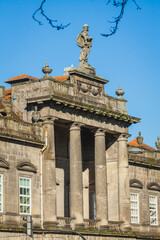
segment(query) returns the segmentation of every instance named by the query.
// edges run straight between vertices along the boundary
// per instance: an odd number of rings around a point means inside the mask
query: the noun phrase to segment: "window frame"
[[[22,215],[31,215],[32,210],[31,212],[32,203],[31,205],[32,202],[31,193],[31,178],[30,177],[20,176],[19,177],[19,214]],[[29,213],[25,212],[27,213],[24,212],[21,212],[20,210],[20,206],[26,206],[28,205],[23,203],[23,204],[20,203],[20,199],[21,195],[23,197],[26,195],[20,194],[20,187],[21,187],[20,183],[20,179],[24,179],[29,180],[30,184],[30,186],[29,187],[25,186],[22,186],[22,187],[27,189],[28,187],[30,190],[29,194],[30,200],[30,204],[27,206],[30,206],[30,211]]]
[[[131,220],[131,224],[140,224],[140,214],[139,199],[139,192],[131,191],[130,194],[130,212]],[[131,199],[131,194],[133,194],[137,195],[137,200],[136,201],[132,200]],[[133,208],[131,205],[132,202],[137,202],[137,208]],[[132,215],[132,209],[136,209],[138,214],[136,215]],[[137,222],[132,222],[132,217],[137,217]]]
[[[1,179],[0,186],[1,184],[1,193],[0,191],[1,197],[1,208],[0,212],[3,212],[3,174],[0,173]]]
[[[150,226],[158,226],[158,196],[153,194],[149,194],[149,210],[150,222]],[[150,197],[154,197],[156,200],[156,205],[155,203],[156,207],[155,210],[156,208],[156,223],[151,223],[151,221],[154,217],[151,216],[150,205],[151,205],[150,198]],[[154,204],[154,202],[151,203]]]

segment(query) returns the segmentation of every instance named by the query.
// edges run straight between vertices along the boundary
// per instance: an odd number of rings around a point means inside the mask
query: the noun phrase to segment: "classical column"
[[[107,180],[106,161],[106,157],[105,138],[105,130],[103,129],[98,129],[95,134],[95,184],[96,204],[96,219],[100,219],[100,222],[101,228],[107,228],[108,226],[108,210],[107,191]]]
[[[83,198],[82,179],[82,158],[81,139],[81,124],[77,123],[73,123],[70,128],[70,213],[71,217],[75,218],[75,222],[77,226],[77,227],[83,224]]]
[[[43,123],[44,127],[47,127],[47,148],[44,153],[43,168],[43,202],[44,222],[44,226],[52,226],[56,224],[56,177],[56,173],[55,154],[55,143],[54,124],[55,118],[51,117],[47,117],[43,119]]]
[[[127,143],[127,139],[128,135],[126,134],[121,134],[118,139],[118,159],[119,165],[118,163],[119,171],[119,211],[120,221],[123,223],[122,226],[123,229],[130,227],[130,198],[129,179],[129,169],[128,158]]]

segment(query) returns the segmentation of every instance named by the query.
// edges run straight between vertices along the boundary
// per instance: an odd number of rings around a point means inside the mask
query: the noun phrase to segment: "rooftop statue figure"
[[[81,49],[79,61],[80,61],[80,65],[88,65],[87,60],[88,62],[88,57],[90,50],[92,46],[92,42],[91,44],[93,38],[91,37],[89,37],[88,32],[87,34],[89,26],[86,23],[83,27],[83,29],[79,35],[77,37],[77,45],[82,48]]]

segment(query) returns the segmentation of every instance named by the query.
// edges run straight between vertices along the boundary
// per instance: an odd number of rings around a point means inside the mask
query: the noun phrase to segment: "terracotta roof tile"
[[[128,145],[136,147],[140,147],[140,145],[138,143],[136,137],[135,139],[127,143]],[[146,149],[154,151],[158,151],[157,150],[143,143],[142,144],[141,146]]]
[[[11,98],[12,88],[8,88],[10,89],[6,89],[5,92],[5,99],[7,99]]]
[[[5,90],[5,95],[11,94],[12,88],[10,88],[8,89]]]
[[[20,74],[22,75],[19,75],[15,77],[9,79],[4,82],[16,81],[14,80],[28,79],[38,80],[39,79],[25,74]]]
[[[69,76],[70,75],[65,75],[63,76],[58,76],[53,78],[57,81],[63,82],[67,80]]]

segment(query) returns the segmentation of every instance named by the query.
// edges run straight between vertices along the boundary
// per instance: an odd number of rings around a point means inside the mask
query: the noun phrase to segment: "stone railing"
[[[122,99],[117,98],[109,96],[106,94],[105,93],[104,101],[106,105],[108,110],[114,111],[117,112],[117,111],[121,113],[127,114],[126,105],[127,100],[126,102],[126,100],[122,98]]]
[[[129,154],[128,156],[129,162],[130,164],[134,164],[143,165],[147,167],[155,167],[160,168],[160,155],[159,158],[157,154],[157,158],[155,157],[156,158],[151,158],[144,156],[138,156],[135,154]]]
[[[120,230],[121,222],[115,221],[109,221],[108,223],[109,229],[115,231],[119,231]]]
[[[109,96],[106,94],[102,95],[100,99],[96,97],[91,98],[90,96],[86,95],[82,96],[77,93],[77,86],[72,84],[69,82],[65,83],[52,80],[49,80],[45,79],[47,80],[42,80],[38,82],[30,84],[26,86],[26,98],[29,103],[32,102],[37,99],[42,100],[48,100],[53,97],[58,99],[58,98],[63,100],[64,101],[79,102],[88,106],[92,106],[96,108],[100,108],[107,109],[111,111],[118,112],[123,114],[127,114],[126,105],[126,100],[122,98],[122,99],[117,98]]]
[[[73,226],[73,229],[75,224],[74,221],[75,219],[74,218],[66,217],[57,217],[58,223],[58,227],[68,228],[72,228]],[[84,219],[84,228],[90,229],[90,228],[94,229],[98,229],[99,227],[99,220],[89,219]]]
[[[67,228],[71,228],[72,224],[72,221],[75,219],[68,217],[57,217],[58,222],[58,226],[60,227]]]
[[[84,227],[87,228],[98,229],[99,225],[98,227],[99,223],[99,220],[91,219],[84,219]]]
[[[44,136],[44,131],[41,125],[36,124],[35,125],[25,122],[17,120],[15,120],[5,117],[0,117],[0,135],[6,136],[8,138],[26,140],[24,141],[37,142],[43,142]]]

